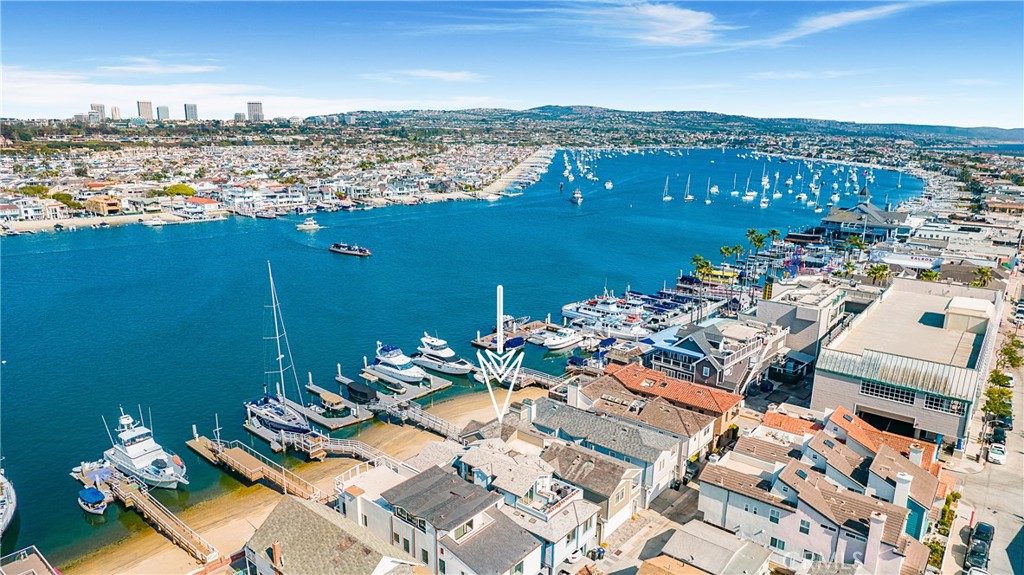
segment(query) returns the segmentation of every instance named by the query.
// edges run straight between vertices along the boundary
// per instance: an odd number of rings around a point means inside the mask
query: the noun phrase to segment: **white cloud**
[[[149,75],[205,73],[219,71],[223,67],[207,64],[168,64],[152,58],[140,57],[128,57],[122,59],[127,63],[119,65],[97,66],[95,73],[101,75]]]
[[[747,45],[779,45],[803,37],[855,24],[884,18],[914,7],[919,5],[912,3],[897,3],[868,8],[823,14],[804,18],[797,22],[793,28],[770,37],[745,43]]]
[[[24,118],[68,117],[88,109],[90,103],[98,102],[120,107],[123,118],[135,115],[137,100],[152,101],[154,105],[169,105],[173,119],[183,117],[182,107],[184,103],[196,103],[201,118],[231,118],[235,112],[244,112],[247,101],[262,101],[267,116],[304,116],[360,110],[455,109],[482,107],[508,107],[516,104],[516,100],[480,95],[463,95],[425,99],[409,98],[380,99],[374,98],[338,98],[301,96],[262,85],[242,83],[218,83],[196,82],[129,84],[93,78],[85,74],[56,71],[44,71],[5,65],[0,70],[2,76],[0,116]]]
[[[435,80],[445,82],[479,82],[487,77],[471,71],[452,71],[429,69],[410,69],[387,72],[368,73],[360,74],[359,78],[375,81],[398,84],[404,84],[411,80]]]
[[[988,79],[980,78],[966,78],[964,79],[957,79],[952,81],[952,83],[957,85],[964,86],[991,86],[996,85],[996,82]]]
[[[768,71],[756,73],[750,75],[750,79],[777,80],[793,80],[816,79],[828,79],[858,75],[864,73],[859,71],[839,71],[835,70],[815,71],[809,71],[792,70],[788,71]]]
[[[683,8],[672,4],[641,1],[640,2],[588,5],[584,7],[551,9],[553,13],[560,13],[571,18],[574,25],[582,23],[590,26],[595,35],[625,38],[643,44],[681,47],[711,44],[716,38],[716,32],[728,28],[715,23],[714,14]]]

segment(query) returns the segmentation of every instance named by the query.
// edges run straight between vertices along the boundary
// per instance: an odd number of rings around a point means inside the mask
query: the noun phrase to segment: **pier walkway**
[[[74,477],[84,484],[110,493],[128,509],[133,509],[158,530],[166,535],[177,545],[201,562],[206,563],[217,559],[219,555],[216,549],[154,497],[147,486],[134,478],[128,476],[113,468],[108,468],[112,471],[106,480],[95,482],[83,473],[73,474]]]
[[[436,433],[446,438],[460,442],[461,428],[450,422],[427,412],[417,403],[410,401],[399,403],[375,402],[367,405],[369,409],[386,414],[390,417],[403,422],[411,422],[425,429]]]
[[[314,501],[322,499],[323,494],[311,483],[277,463],[272,461],[249,446],[236,440],[228,442],[207,438],[194,433],[194,438],[185,443],[195,452],[213,464],[227,468],[251,482],[265,481],[280,488],[283,492]]]

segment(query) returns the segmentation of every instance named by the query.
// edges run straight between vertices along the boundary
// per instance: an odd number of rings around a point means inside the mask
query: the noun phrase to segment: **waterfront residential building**
[[[300,575],[312,573],[334,573],[342,566],[350,573],[402,575],[414,574],[414,566],[423,565],[407,553],[400,551],[366,529],[324,505],[285,494],[243,548],[246,564],[246,572],[255,575]]]
[[[117,198],[107,195],[99,195],[88,198],[84,203],[84,209],[94,215],[103,216],[116,215],[122,213],[121,200]]]
[[[582,489],[584,499],[599,506],[596,539],[600,543],[605,542],[610,535],[633,516],[640,503],[641,486],[641,471],[638,467],[582,447],[570,442],[553,442],[542,453],[543,460],[552,466],[555,476]]]
[[[505,501],[502,494],[462,479],[452,469],[433,466],[419,473],[405,465],[373,467],[351,478],[340,477],[336,486],[338,511],[391,543],[394,548],[413,555],[433,573],[448,575],[512,575],[541,573],[541,542],[500,510]]]
[[[13,220],[21,218],[21,208],[15,203],[0,203],[0,219],[7,220]]]
[[[670,572],[682,574],[734,575],[738,574],[755,575],[768,575],[770,571],[769,562],[772,552],[765,547],[739,537],[730,532],[695,519],[684,524],[681,529],[675,530],[662,549],[662,556],[670,557],[698,570],[697,572],[683,570]]]
[[[664,490],[670,486],[676,474],[679,445],[677,440],[664,434],[629,423],[618,421],[590,412],[563,404],[547,398],[541,398],[527,405],[525,425],[550,436],[577,444],[641,468],[641,505],[646,508]]]
[[[143,119],[149,121],[153,120],[153,109],[152,102],[144,101],[138,101],[137,103],[138,117]]]
[[[261,102],[248,102],[247,106],[248,116],[248,120],[252,122],[260,122],[264,120],[264,116],[262,104]]]
[[[0,575],[59,575],[60,571],[54,568],[35,546],[30,546],[11,553],[0,558]]]
[[[95,103],[90,105],[90,111],[98,114],[100,121],[104,121],[106,119],[105,110],[105,104],[97,104]]]
[[[158,106],[156,109],[156,119],[161,121],[169,119],[169,106]]]
[[[895,278],[888,289],[821,350],[816,367],[811,402],[812,409],[829,412],[841,406],[878,428],[934,444],[951,443],[962,449],[993,353],[1003,299],[999,290]]]
[[[198,121],[197,105],[195,104],[184,104],[184,116],[186,121]]]
[[[112,106],[111,109],[111,117],[110,115],[111,120],[121,120],[121,112],[119,107],[117,106]]]
[[[756,384],[766,373],[769,367],[783,349],[788,329],[780,326],[762,323],[757,321],[718,318],[681,327],[670,327],[652,335],[644,341],[653,347],[646,360],[650,367],[663,372],[671,377],[723,389],[742,395],[751,384]]]
[[[766,546],[772,551],[770,562],[788,570],[798,570],[814,562],[857,563],[865,572],[876,575],[922,575],[927,567],[928,548],[905,532],[909,510],[888,502],[838,487],[809,466],[793,459],[786,461],[770,461],[733,450],[717,462],[708,464],[701,473],[698,507],[704,514],[704,521],[735,533],[743,538]]]

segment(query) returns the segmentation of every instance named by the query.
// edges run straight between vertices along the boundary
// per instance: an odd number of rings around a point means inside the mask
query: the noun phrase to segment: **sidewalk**
[[[961,499],[958,504],[955,518],[952,524],[942,565],[942,574],[947,575],[955,575],[961,572],[971,528],[970,522],[975,509]]]

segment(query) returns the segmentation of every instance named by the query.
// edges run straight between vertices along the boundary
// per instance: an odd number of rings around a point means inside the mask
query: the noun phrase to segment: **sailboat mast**
[[[277,392],[280,397],[284,395],[283,385],[284,375],[283,356],[280,342],[281,338],[281,330],[278,323],[278,316],[279,312],[276,291],[270,262],[268,260],[268,272],[271,290],[272,300],[272,308],[276,347],[279,379],[277,383]]]
[[[270,263],[268,260],[268,273],[270,277],[272,296],[273,309],[275,318],[274,322],[275,326],[275,339],[277,347],[280,379],[280,393],[282,401],[286,396],[285,391],[284,372],[285,368],[283,362],[284,357],[281,346],[281,339],[284,338],[285,348],[289,363],[288,367],[292,372],[298,400],[303,402],[301,389],[294,364],[294,360],[292,354],[283,319],[283,315],[280,309],[280,303],[277,297],[276,289],[270,268]],[[299,416],[306,422],[306,416],[300,412]]]

